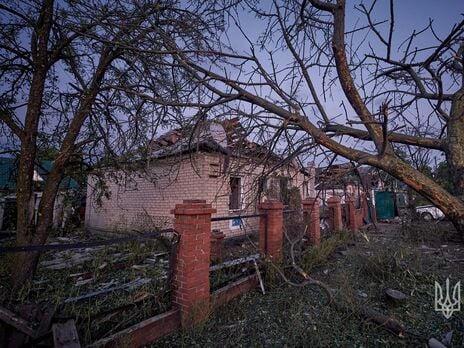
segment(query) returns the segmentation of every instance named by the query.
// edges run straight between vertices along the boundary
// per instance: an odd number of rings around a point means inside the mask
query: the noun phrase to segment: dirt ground
[[[326,296],[320,288],[312,286],[298,287],[290,286],[270,271],[267,272],[266,287],[267,292],[264,296],[258,289],[235,300],[211,314],[207,322],[199,328],[174,334],[156,343],[153,347],[177,346],[188,347],[286,347],[300,346],[323,347],[426,347],[429,339],[434,338],[441,341],[445,335],[452,338],[449,347],[464,347],[464,307],[461,300],[462,311],[455,312],[449,320],[434,309],[435,280],[444,287],[446,278],[450,279],[451,286],[464,279],[464,246],[448,222],[434,223],[413,222],[407,225],[391,224],[378,224],[377,228],[371,227],[348,237],[332,236],[323,242],[320,249],[309,250],[300,263],[311,276],[326,283],[331,289],[337,303],[342,303],[345,310],[326,304]],[[358,312],[361,305],[374,309],[402,323],[406,329],[403,335],[397,335],[362,317]],[[399,290],[408,297],[402,304],[395,304],[388,300],[385,294],[386,289]],[[292,280],[297,281],[299,276],[290,274]]]

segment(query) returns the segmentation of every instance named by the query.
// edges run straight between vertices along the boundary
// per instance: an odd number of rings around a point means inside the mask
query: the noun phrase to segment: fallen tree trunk
[[[353,306],[349,306],[339,301],[333,301],[332,304],[334,308],[340,311],[351,313],[355,314],[382,327],[392,333],[400,337],[404,337],[407,330],[405,326],[397,320],[378,311],[365,305]]]

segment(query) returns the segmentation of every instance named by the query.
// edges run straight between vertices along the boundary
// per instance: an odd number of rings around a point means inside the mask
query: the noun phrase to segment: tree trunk
[[[451,106],[450,115],[447,126],[447,139],[445,152],[450,171],[450,174],[454,189],[454,194],[462,199],[464,192],[464,88],[462,88],[457,92],[455,94]]]
[[[46,75],[46,71],[40,70],[34,76],[31,86],[27,111],[25,119],[25,131],[21,143],[21,148],[16,186],[17,221],[16,230],[16,245],[26,245],[32,243],[34,232],[34,202],[32,202],[33,194],[33,175],[34,171],[37,146],[37,130],[43,97]],[[24,283],[31,271],[28,266],[34,258],[32,253],[19,253],[15,255],[13,265],[21,265],[12,274],[12,285],[14,289],[21,287]]]
[[[445,215],[450,219],[461,236],[464,237],[464,203],[460,198],[455,196],[444,189],[432,179],[418,171],[397,157],[389,155],[378,158],[378,161],[372,162],[368,160],[366,162],[384,170],[404,183],[430,201],[437,207],[442,210]]]
[[[42,245],[46,242],[53,220],[54,204],[59,187],[67,162],[73,153],[76,139],[85,120],[89,114],[92,106],[95,100],[107,69],[116,55],[111,46],[107,45],[103,50],[98,67],[96,71],[93,79],[77,111],[76,112],[62,143],[59,153],[47,178],[39,205],[37,223],[34,230],[31,220],[24,220],[24,224],[17,231],[17,245],[27,244]],[[22,265],[20,269],[12,275],[13,288],[17,288],[23,285],[27,281],[31,280],[34,275],[39,258],[40,253],[19,253],[16,257],[15,264]],[[34,159],[35,161],[36,135],[34,141],[30,146],[33,150],[27,159],[33,162],[31,172],[33,174]],[[31,173],[29,184],[29,190],[31,190],[32,184],[32,175]],[[21,184],[25,186],[26,182]]]
[[[443,212],[453,223],[460,234],[464,237],[464,202],[459,198],[448,192],[432,179],[417,170],[399,158],[393,153],[386,153],[383,155],[373,155],[358,150],[354,148],[350,148],[336,142],[319,128],[312,124],[305,118],[292,119],[292,114],[288,111],[258,96],[253,95],[238,87],[234,87],[244,95],[244,100],[250,101],[279,116],[287,120],[291,119],[294,123],[313,137],[314,141],[332,151],[360,164],[367,164],[383,170],[406,184],[411,188],[429,200]]]
[[[49,231],[53,221],[54,207],[55,200],[62,177],[64,166],[60,165],[58,167],[54,167],[47,179],[46,187],[42,194],[38,212],[37,224],[35,226],[34,232],[24,244],[43,245],[48,237]],[[19,288],[26,282],[32,279],[35,273],[40,256],[40,252],[30,252],[26,253],[21,253],[17,254],[14,264],[21,265],[13,275],[13,288]]]
[[[33,189],[33,177],[37,148],[37,133],[43,101],[46,79],[50,67],[48,59],[48,46],[53,14],[53,0],[44,0],[41,7],[40,14],[36,24],[36,29],[31,36],[31,49],[34,66],[34,71],[29,92],[27,110],[24,125],[24,133],[21,138],[21,148],[16,186],[17,215],[16,238],[16,245],[30,244],[33,240],[35,231],[34,220],[34,204],[31,204]],[[36,265],[38,258],[38,253],[17,253],[12,265],[19,265],[12,274],[11,282],[14,289],[21,287],[32,274],[34,269],[31,265]]]

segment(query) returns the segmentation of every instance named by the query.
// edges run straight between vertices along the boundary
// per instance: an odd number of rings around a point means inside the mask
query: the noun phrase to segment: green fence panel
[[[390,192],[376,192],[375,195],[376,211],[378,219],[389,219],[395,217],[395,197],[394,193]]]

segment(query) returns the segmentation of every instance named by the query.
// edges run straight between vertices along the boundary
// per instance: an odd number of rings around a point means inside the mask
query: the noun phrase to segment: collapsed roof
[[[267,156],[275,160],[280,160],[282,159],[264,146],[247,139],[247,133],[237,117],[220,122],[212,121],[193,127],[181,128],[169,131],[153,141],[149,146],[150,150],[149,155],[154,158],[160,158],[203,150],[201,151],[220,152],[230,155],[247,157],[258,156]]]
[[[357,166],[352,163],[348,162],[347,163],[335,164],[325,167],[316,168],[316,187],[319,189],[343,189],[346,185],[351,184],[359,185],[368,190],[377,185],[378,180],[380,180],[378,173],[372,171],[372,167],[366,166]]]

